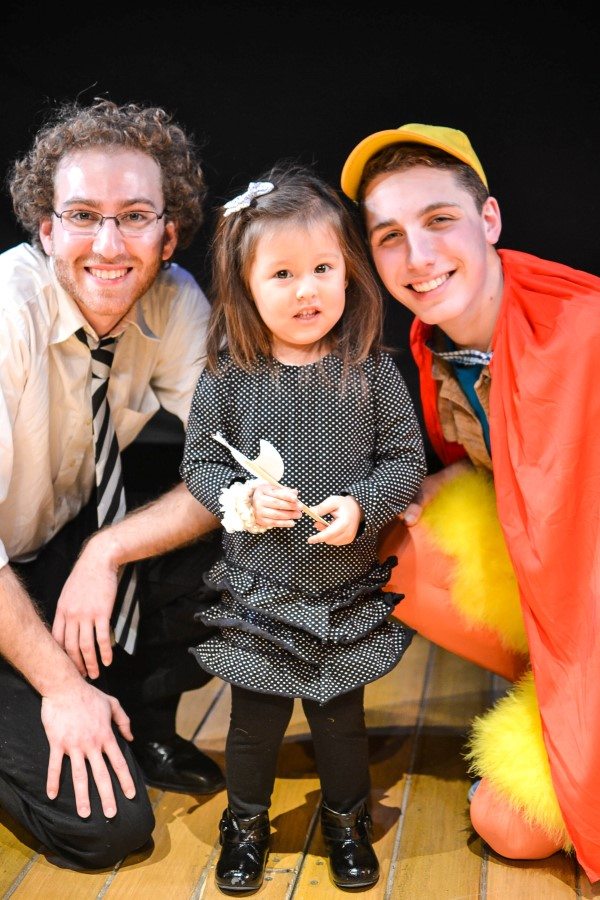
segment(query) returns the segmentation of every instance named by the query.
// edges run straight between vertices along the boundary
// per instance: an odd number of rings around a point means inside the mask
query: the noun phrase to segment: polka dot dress
[[[377,561],[377,536],[383,525],[404,509],[416,493],[426,472],[421,433],[406,386],[390,355],[370,356],[360,369],[342,379],[342,362],[332,355],[307,366],[289,366],[270,360],[261,360],[251,373],[238,369],[223,352],[217,373],[203,372],[197,384],[189,417],[181,475],[194,497],[220,518],[219,494],[234,481],[253,478],[212,435],[219,430],[231,445],[250,459],[258,457],[260,438],[272,442],[286,464],[281,483],[298,489],[299,499],[310,507],[335,494],[351,494],[364,510],[364,521],[353,543],[341,547],[307,544],[307,538],[315,532],[313,520],[304,515],[293,528],[274,528],[260,534],[223,532],[223,556],[206,575],[207,583],[219,591],[220,601],[201,613],[202,621],[217,630],[193,651],[201,667],[229,682],[260,692],[312,699],[320,703],[381,677],[398,662],[414,633],[389,616],[399,596],[380,591],[397,560]]]

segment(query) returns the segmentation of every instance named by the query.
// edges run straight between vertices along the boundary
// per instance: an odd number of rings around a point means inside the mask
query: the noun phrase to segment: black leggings
[[[255,816],[269,808],[275,779],[279,750],[293,710],[293,698],[264,694],[231,685],[231,718],[226,747],[227,790],[229,806],[235,814],[241,817]],[[324,705],[304,699],[302,704],[311,732],[324,803],[337,812],[348,812],[359,802],[367,798],[370,790],[368,743],[364,714],[364,687],[334,698]]]

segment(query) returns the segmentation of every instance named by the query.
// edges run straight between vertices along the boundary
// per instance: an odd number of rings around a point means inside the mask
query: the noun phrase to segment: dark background
[[[232,0],[171,4],[163,0],[162,5],[67,3],[62,5],[10,3],[3,6],[1,169],[26,150],[52,104],[65,100],[91,101],[94,96],[165,106],[200,142],[210,194],[206,226],[192,247],[175,257],[207,285],[207,241],[212,225],[211,209],[243,188],[280,157],[311,164],[336,187],[344,160],[355,144],[369,133],[414,121],[458,127],[468,134],[486,170],[492,193],[500,200],[504,224],[500,246],[524,250],[600,274],[597,209],[600,198],[599,131],[599,30],[579,4],[563,2],[479,2],[471,12],[458,3],[363,2],[355,10],[343,3],[281,3]],[[386,338],[400,350],[400,365],[416,398],[414,370],[405,348],[409,318],[398,304],[388,300]],[[0,251],[21,240],[5,189],[0,199]]]

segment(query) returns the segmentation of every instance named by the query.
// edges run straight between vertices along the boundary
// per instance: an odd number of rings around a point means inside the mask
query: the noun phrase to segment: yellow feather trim
[[[466,759],[470,761],[470,771],[481,777],[486,777],[496,792],[527,821],[539,827],[568,851],[572,849],[553,787],[548,759],[543,740],[541,723],[533,676],[530,669],[493,708],[472,723]]]
[[[461,474],[444,485],[423,512],[423,521],[428,527],[432,541],[447,555],[455,559],[454,579],[450,592],[452,602],[470,624],[489,628],[498,633],[501,643],[508,649],[526,654],[528,650],[516,579],[506,548],[496,509],[495,493],[491,475],[484,470],[477,469]]]

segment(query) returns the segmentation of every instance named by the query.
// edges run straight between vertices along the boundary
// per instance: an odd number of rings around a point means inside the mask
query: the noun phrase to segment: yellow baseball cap
[[[478,175],[486,187],[488,187],[487,179],[482,166],[467,136],[461,131],[448,127],[411,123],[392,129],[376,132],[363,139],[350,153],[344,165],[341,177],[342,190],[351,200],[356,200],[365,165],[371,157],[384,148],[393,144],[408,142],[422,144],[439,148],[470,166]]]

